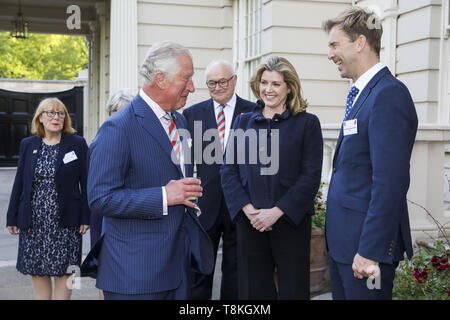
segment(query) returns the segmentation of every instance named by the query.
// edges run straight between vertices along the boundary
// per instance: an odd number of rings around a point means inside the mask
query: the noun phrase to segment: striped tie
[[[224,151],[224,147],[225,147],[224,143],[225,139],[225,127],[226,127],[224,110],[225,106],[224,104],[220,104],[219,106],[220,110],[217,117],[217,125],[219,133],[220,140],[222,148],[223,153]]]
[[[170,140],[177,159],[178,163],[180,162],[180,156],[181,144],[177,128],[176,127],[175,123],[171,114],[170,113],[166,113],[163,118],[168,121],[169,129],[169,138]]]

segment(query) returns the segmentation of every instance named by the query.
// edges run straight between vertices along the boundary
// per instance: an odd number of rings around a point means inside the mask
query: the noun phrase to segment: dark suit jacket
[[[221,163],[208,164],[204,163],[204,158],[201,162],[196,159],[197,166],[197,175],[202,179],[203,195],[197,202],[202,212],[200,216],[200,221],[206,230],[211,229],[218,218],[223,195],[221,186],[220,171]],[[201,146],[201,153],[202,155],[206,147],[212,143],[217,144],[217,150],[221,150],[219,135],[218,136],[216,117],[215,117],[213,100],[210,99],[194,105],[184,110],[183,114],[187,121],[187,127],[193,139],[193,143],[194,149],[197,145]],[[215,129],[217,132],[213,141],[196,141],[194,134],[194,121],[202,121],[202,137],[206,130]],[[241,98],[237,96],[235,109],[233,114],[232,125],[237,116],[243,113],[252,111],[256,106],[256,104]],[[199,150],[192,151],[199,152]]]
[[[194,212],[182,205],[168,206],[168,215],[163,215],[163,196],[161,186],[165,186],[169,181],[184,178],[180,166],[171,161],[172,146],[167,135],[158,118],[141,97],[137,95],[132,102],[104,122],[91,145],[88,186],[88,198],[90,207],[93,213],[104,216],[104,235],[99,242],[101,250],[94,246],[93,251],[100,250],[97,282],[97,286],[103,290],[123,294],[141,294],[173,290],[179,287],[186,270],[183,260],[191,254],[199,272],[210,274],[214,266],[214,256],[211,242]],[[174,111],[177,128],[186,128],[185,118],[180,114]],[[186,164],[186,176],[192,176],[192,165]],[[188,238],[190,247],[185,246]],[[89,255],[94,259],[96,255]],[[82,265],[89,265],[88,261]]]
[[[63,134],[61,138],[58,157],[56,164],[56,173],[55,180],[58,197],[57,201],[60,209],[61,218],[60,223],[61,227],[88,225],[90,213],[87,202],[86,188],[87,176],[86,159],[88,148],[84,138],[77,135],[67,134]],[[17,226],[21,229],[27,229],[31,224],[31,204],[32,184],[37,158],[42,141],[40,137],[36,136],[32,136],[22,140],[20,146],[19,160],[18,165],[7,214],[7,226]],[[64,164],[63,161],[65,154],[72,151],[76,153],[77,159],[68,163]]]
[[[222,185],[227,205],[232,219],[236,218],[246,204],[251,203],[256,208],[268,209],[277,205],[285,214],[282,218],[294,225],[299,225],[305,215],[314,215],[314,199],[320,184],[323,153],[323,143],[320,122],[314,114],[302,113],[292,116],[288,109],[281,115],[275,115],[273,119],[266,119],[261,112],[262,108],[258,107],[254,112],[240,115],[236,120],[233,128],[246,131],[250,129],[261,130],[267,130],[268,138],[267,148],[271,148],[271,142],[274,128],[279,130],[279,169],[274,175],[261,175],[261,168],[270,166],[259,163],[251,164],[248,158],[249,150],[249,138],[242,144],[234,137],[234,146],[229,144],[227,153],[231,153],[230,148],[234,147],[234,164],[230,163],[228,157],[221,170]],[[245,163],[238,165],[236,156],[245,153],[247,157]],[[260,151],[261,143],[259,138],[256,150]],[[275,156],[277,150],[272,150]]]
[[[357,119],[357,134],[343,136],[342,128],[337,144],[333,162],[333,173],[330,183],[327,202],[326,229],[327,241],[331,256],[338,262],[351,264],[356,253],[371,260],[389,264],[403,259],[404,251],[411,257],[412,248],[406,196],[409,186],[410,159],[417,129],[418,122],[414,104],[405,85],[392,76],[386,66],[376,74],[363,90],[349,113],[348,119]]]

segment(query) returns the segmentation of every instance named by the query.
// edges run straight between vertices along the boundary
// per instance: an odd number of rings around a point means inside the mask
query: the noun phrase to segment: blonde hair
[[[259,66],[251,81],[250,85],[253,93],[258,99],[261,99],[260,94],[260,83],[262,75],[265,71],[276,71],[283,75],[283,78],[287,86],[292,91],[287,95],[286,105],[289,109],[292,115],[299,113],[305,112],[308,105],[306,100],[302,96],[302,91],[299,77],[293,65],[285,58],[277,56],[271,56]]]
[[[65,106],[58,98],[54,97],[50,97],[45,99],[40,102],[36,110],[33,118],[32,123],[31,133],[42,138],[45,136],[45,132],[43,124],[40,121],[40,117],[47,108],[49,108],[52,110],[61,109],[65,112],[64,122],[63,126],[62,133],[73,134],[77,131],[72,127],[71,119]]]
[[[361,35],[365,36],[371,48],[377,55],[379,58],[381,47],[381,41],[383,30],[379,17],[373,12],[368,9],[364,9],[356,6],[348,9],[341,13],[335,18],[324,21],[323,28],[328,34],[334,26],[338,26],[349,38],[353,42]]]

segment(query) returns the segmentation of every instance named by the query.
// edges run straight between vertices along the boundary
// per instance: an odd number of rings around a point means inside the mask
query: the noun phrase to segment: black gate
[[[79,86],[66,91],[43,93],[31,93],[17,92],[0,89],[0,167],[4,167],[17,166],[20,142],[24,138],[30,136],[31,132],[31,122],[38,104],[45,98],[50,97],[56,97],[64,103],[71,117],[73,128],[77,130],[77,134],[83,136],[83,87]]]

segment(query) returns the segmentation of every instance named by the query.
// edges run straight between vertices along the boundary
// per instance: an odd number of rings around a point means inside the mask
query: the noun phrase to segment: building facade
[[[224,58],[234,62],[238,77],[237,91],[240,96],[254,101],[249,88],[249,81],[260,60],[273,54],[285,57],[293,63],[300,76],[304,95],[309,103],[308,111],[317,115],[321,121],[325,140],[323,182],[328,183],[331,173],[331,162],[345,107],[346,96],[351,85],[349,80],[340,78],[335,65],[327,59],[328,37],[321,27],[323,21],[354,5],[372,8],[381,16],[383,31],[381,59],[397,77],[407,85],[412,95],[419,118],[419,127],[411,161],[411,182],[408,199],[424,207],[443,224],[450,228],[450,81],[449,0],[181,0],[65,0],[57,1],[43,0],[38,4],[24,0],[24,14],[27,18],[27,6],[48,6],[48,15],[55,10],[62,10],[70,4],[80,5],[82,26],[79,30],[68,30],[62,25],[68,14],[60,16],[59,26],[52,29],[54,33],[85,34],[90,52],[89,61],[88,102],[85,107],[85,131],[88,142],[93,139],[98,128],[106,118],[105,105],[110,93],[125,87],[132,93],[137,93],[142,82],[137,71],[148,49],[157,41],[170,40],[186,45],[193,53],[195,70],[194,81],[196,92],[190,95],[186,107],[209,97],[204,75],[205,68],[212,59]],[[436,234],[436,225],[421,207],[409,203],[412,232],[414,238]],[[30,14],[42,12],[34,25],[38,28],[45,12],[29,9]],[[0,4],[7,3],[11,4],[13,0],[0,0]],[[0,19],[0,28],[5,26]],[[47,25],[47,32],[52,32]]]

